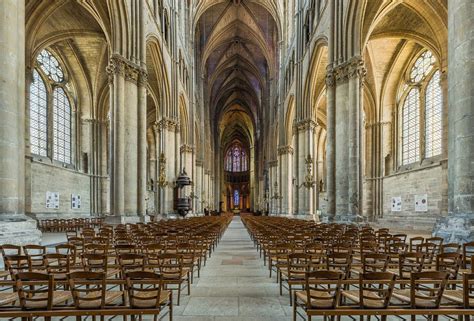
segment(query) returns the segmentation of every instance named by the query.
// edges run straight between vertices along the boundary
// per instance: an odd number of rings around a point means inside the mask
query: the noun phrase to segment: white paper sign
[[[71,208],[74,209],[80,209],[81,207],[81,196],[77,194],[71,194]]]
[[[428,211],[427,194],[423,194],[419,195],[415,195],[415,212],[426,212]]]
[[[46,208],[51,209],[59,209],[59,193],[57,192],[48,192],[50,191],[46,192]]]
[[[399,196],[395,197],[392,197],[391,210],[393,212],[400,212],[401,210],[402,204],[401,197]]]

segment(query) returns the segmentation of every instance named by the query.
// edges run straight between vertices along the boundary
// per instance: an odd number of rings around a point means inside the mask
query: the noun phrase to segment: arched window
[[[48,138],[47,131],[48,124],[47,117],[48,119],[47,110],[47,93],[45,84],[39,73],[35,69],[33,72],[33,80],[30,86],[30,99],[29,103],[30,107],[30,139],[31,153],[41,156],[47,156],[47,142]]]
[[[30,111],[30,137],[31,153],[40,156],[48,156],[57,161],[67,164],[72,164],[71,140],[72,132],[71,128],[72,122],[70,101],[66,91],[67,82],[65,80],[64,72],[59,62],[49,50],[43,49],[36,58],[36,66],[33,72],[33,80],[30,87],[30,95],[29,99]],[[53,130],[48,131],[51,125]],[[51,138],[47,133],[52,133]]]
[[[248,171],[248,161],[246,151],[242,148],[240,144],[234,143],[227,151],[225,161],[225,170],[231,172],[241,172]]]
[[[71,110],[68,98],[63,88],[59,87],[54,90],[53,95],[53,149],[54,153],[53,155],[55,160],[69,164],[71,163]]]
[[[442,150],[442,93],[440,83],[440,72],[437,66],[435,57],[429,50],[425,50],[415,61],[408,73],[407,80],[401,84],[401,88],[398,96],[401,103],[400,114],[401,150],[401,165],[406,165],[420,161],[422,157],[427,158],[433,157],[441,154]]]

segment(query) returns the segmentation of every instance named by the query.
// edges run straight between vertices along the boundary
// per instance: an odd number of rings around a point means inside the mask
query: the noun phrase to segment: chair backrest
[[[64,243],[55,246],[55,251],[56,253],[66,255],[70,257],[70,263],[74,265],[76,262],[77,253],[75,245],[68,243]]]
[[[287,265],[288,279],[304,279],[305,272],[309,272],[311,262],[311,256],[307,254],[303,253],[292,253],[287,255]]]
[[[473,301],[474,303],[474,273],[467,273],[463,274],[463,297],[464,307],[467,308],[473,308],[474,306]]]
[[[458,272],[462,262],[462,255],[458,253],[442,253],[437,255],[436,262],[436,269],[437,271],[441,271],[448,272],[449,274],[449,278],[452,279],[456,279],[458,274]]]
[[[460,253],[462,252],[461,247],[461,245],[457,243],[448,243],[446,244],[442,244],[440,248],[440,253]]]
[[[144,271],[126,272],[126,287],[128,294],[131,309],[132,308],[159,308],[161,303],[161,297],[163,286],[162,276],[156,273]]]
[[[371,272],[367,273],[359,274],[359,288],[360,308],[387,308],[390,302],[394,287],[396,275],[390,272]]]
[[[341,282],[345,274],[335,271],[319,270],[321,271],[310,271],[305,274],[305,288],[307,299],[307,309],[322,308],[336,308],[339,304],[341,292]]]
[[[164,253],[166,254],[161,254],[157,256],[157,258],[159,266],[159,270],[161,274],[168,275],[174,275],[176,274],[181,275],[181,274],[183,270],[183,256],[180,254],[168,253]]]
[[[410,279],[411,273],[417,272],[421,272],[425,263],[425,254],[417,252],[410,252],[406,253],[400,254],[399,259],[399,277],[403,279]]]
[[[58,276],[64,276],[65,278],[65,274],[70,272],[71,262],[71,256],[66,254],[54,253],[49,253],[44,255],[45,260],[46,264],[46,268],[49,274],[52,274]]]
[[[422,271],[422,272],[411,273],[410,290],[410,295],[412,308],[439,308],[443,293],[446,286],[449,275],[447,272],[429,271]]]
[[[414,238],[410,238],[409,243],[409,251],[412,252],[416,251],[417,246],[425,242],[425,241],[424,237],[412,237]]]
[[[125,273],[132,271],[144,271],[145,269],[146,260],[144,255],[140,254],[132,253],[124,253],[119,255],[119,262],[122,273],[125,275]]]
[[[108,267],[108,257],[106,254],[92,253],[83,253],[82,256],[82,264],[85,271],[107,273]]]
[[[425,254],[425,264],[432,264],[437,253],[438,245],[434,243],[429,242],[425,242],[416,246],[416,252],[419,252]]]
[[[373,272],[386,272],[390,257],[386,254],[376,253],[367,253],[369,254],[364,254],[362,257],[363,271],[364,273]]]
[[[33,244],[23,245],[24,252],[29,258],[32,269],[33,267],[36,271],[37,270],[45,268],[46,264],[45,263],[44,256],[46,253],[46,247],[44,246]]]
[[[105,307],[106,289],[106,282],[105,273],[99,272],[79,271],[77,272],[72,272],[68,274],[68,282],[73,298],[75,307],[79,309],[102,309]]]
[[[470,262],[471,258],[473,258],[474,256],[474,241],[470,242],[468,242],[463,244],[462,252],[463,254],[463,267],[466,268],[467,268]],[[471,264],[471,268],[473,269],[474,272],[474,268]]]
[[[32,310],[36,309],[47,310],[51,310],[53,305],[54,281],[53,275],[43,273],[31,272],[21,272],[16,274],[15,275],[15,286],[18,293],[21,308],[24,310]],[[28,282],[35,282],[35,284],[28,284]]]
[[[18,245],[8,244],[4,244],[0,246],[1,253],[3,258],[8,255],[21,255],[22,253],[22,247]]]
[[[4,258],[5,268],[9,271],[12,278],[13,280],[14,275],[21,272],[27,272],[31,270],[31,262],[29,257],[25,255],[6,255]]]
[[[331,253],[327,255],[327,259],[326,263],[327,267],[327,270],[332,271],[342,272],[344,274],[344,278],[348,278],[349,276],[352,264],[352,255],[348,253]]]

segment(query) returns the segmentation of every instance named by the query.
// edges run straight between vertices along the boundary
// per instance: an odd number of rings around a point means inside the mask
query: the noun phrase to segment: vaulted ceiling
[[[204,9],[196,24],[196,36],[195,43],[197,51],[197,59],[201,73],[204,77],[204,92],[208,94],[205,98],[210,117],[223,140],[222,134],[231,135],[236,135],[236,131],[243,135],[251,135],[249,142],[255,134],[255,128],[258,128],[264,114],[262,110],[270,91],[269,84],[271,79],[277,79],[277,48],[278,36],[277,25],[270,11],[261,1],[241,0],[228,0],[202,4]]]

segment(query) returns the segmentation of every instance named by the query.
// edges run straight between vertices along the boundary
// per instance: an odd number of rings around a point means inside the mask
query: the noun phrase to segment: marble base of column
[[[37,227],[37,221],[23,214],[2,214],[0,217],[0,244],[14,244],[18,245],[31,244],[40,244],[41,240],[42,234]]]
[[[461,214],[451,214],[446,217],[439,219],[433,229],[432,235],[444,238],[444,243],[465,243],[469,242],[474,241],[474,214]]]

